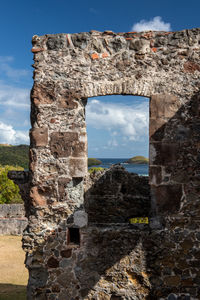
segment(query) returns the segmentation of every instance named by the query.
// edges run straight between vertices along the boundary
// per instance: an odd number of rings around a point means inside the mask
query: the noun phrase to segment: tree
[[[12,180],[8,179],[7,175],[8,171],[13,170],[22,170],[24,169],[20,167],[16,167],[5,165],[7,166],[1,166],[0,164],[0,204],[20,203],[24,203],[23,202],[19,193],[19,188]]]

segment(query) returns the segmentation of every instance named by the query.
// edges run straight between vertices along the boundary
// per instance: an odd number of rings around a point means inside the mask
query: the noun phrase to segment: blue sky
[[[32,35],[41,35],[49,33],[73,33],[94,30],[111,30],[117,32],[125,32],[133,29],[137,31],[148,30],[171,30],[175,31],[190,28],[200,27],[199,22],[200,1],[196,0],[186,1],[182,0],[142,1],[126,0],[122,1],[114,0],[89,1],[45,0],[9,0],[1,1],[0,18],[0,35],[1,39],[0,56],[0,143],[19,144],[24,143],[29,144],[28,132],[30,128],[29,116],[30,112],[29,95],[32,84],[32,72],[33,56],[30,50]],[[88,100],[87,111],[87,122],[89,147],[89,157],[129,157],[135,155],[148,155],[148,99],[129,96],[107,96]],[[99,119],[98,126],[94,121]]]

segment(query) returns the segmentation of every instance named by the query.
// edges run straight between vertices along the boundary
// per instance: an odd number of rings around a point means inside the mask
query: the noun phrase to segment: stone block
[[[159,214],[166,214],[178,213],[180,206],[182,194],[182,185],[180,184],[175,184],[173,185],[164,185],[156,186],[158,187],[152,186],[151,188],[156,205],[158,213]]]
[[[54,156],[58,158],[61,157],[68,157],[72,155],[74,147],[77,149],[79,143],[78,138],[78,133],[76,132],[53,132],[50,137],[50,148],[51,152]]]
[[[75,144],[72,150],[72,156],[75,157],[86,157],[87,155],[87,143],[83,142],[79,142],[81,141],[77,142],[76,146]]]
[[[58,187],[59,197],[60,199],[58,200],[65,200],[63,199],[67,200],[66,188],[68,183],[72,180],[68,178],[64,178],[62,177],[58,179]]]
[[[193,73],[192,74],[196,71],[198,71],[199,73],[200,69],[200,65],[192,61],[187,61],[184,65],[184,71],[189,73]]]
[[[52,257],[51,256],[48,260],[47,265],[49,268],[58,268],[59,266],[59,262],[56,258]]]
[[[52,104],[55,100],[55,95],[54,88],[52,85],[48,85],[48,87],[44,85],[38,84],[34,84],[34,86],[31,92],[31,98],[34,104],[37,106],[41,104]]]
[[[94,60],[99,59],[99,55],[97,53],[93,53],[91,56],[92,59]]]
[[[157,48],[156,47],[152,47],[151,49],[154,53],[157,52]]]
[[[67,287],[68,287],[70,281],[74,279],[74,276],[70,268],[69,267],[67,272],[63,272],[57,277],[57,281],[61,286],[66,288]],[[66,295],[65,293],[65,297],[61,298],[63,299],[66,299]]]
[[[166,120],[163,118],[154,118],[156,119],[150,118],[149,121],[149,136],[150,140],[161,141],[164,137]]]
[[[29,167],[30,171],[35,172],[36,170],[36,165],[37,161],[36,154],[33,150],[34,149],[30,149],[29,152]]]
[[[168,300],[177,300],[177,296],[174,294],[170,294],[167,299]]]
[[[102,53],[102,58],[106,58],[110,55],[106,52]]]
[[[66,258],[70,258],[72,255],[72,249],[64,249],[66,250],[62,250],[60,253],[62,257]]]
[[[58,107],[61,108],[76,109],[78,106],[78,104],[76,100],[74,99],[78,98],[78,95],[67,93],[67,94],[60,97],[58,97],[57,102]]]
[[[34,206],[46,206],[47,204],[46,198],[42,195],[41,194],[38,190],[38,187],[34,186],[36,187],[32,187],[30,191],[30,197]]]
[[[140,39],[134,40],[132,39],[130,40],[129,49],[137,51],[141,50],[143,48],[144,44],[145,41],[143,40],[138,40]]]
[[[39,147],[43,147],[47,146],[48,142],[48,128],[44,127],[40,128],[36,128],[30,131],[31,141],[33,145],[34,146]]]
[[[74,225],[79,227],[81,228],[87,226],[88,222],[88,216],[86,212],[84,211],[76,211],[74,214]]]
[[[48,84],[47,86],[39,84],[35,84],[32,90],[31,94],[31,98],[33,102],[36,106],[40,105],[51,104],[55,104],[60,108],[65,108],[74,109],[78,107],[78,104],[76,100],[77,99],[81,98],[80,97],[74,90],[66,91],[65,90],[61,92],[61,95],[57,93],[56,95],[56,87],[52,84]]]
[[[162,182],[162,168],[159,166],[149,166],[149,183],[152,185],[160,185]]]
[[[89,41],[89,34],[87,33],[80,33],[78,34],[73,34],[71,37],[71,41],[70,43],[69,35],[67,35],[68,40],[68,44],[72,44],[72,45],[81,49],[85,49],[86,48]]]
[[[46,43],[48,51],[49,50],[61,50],[64,46],[64,40],[60,37],[55,36],[53,37],[49,37]]]
[[[83,158],[71,158],[69,162],[69,165],[70,175],[72,178],[75,177],[83,177],[87,174],[88,170],[88,168],[87,157]]]
[[[160,165],[164,166],[171,165],[175,166],[179,157],[179,155],[180,145],[175,143],[169,143],[155,142],[151,142],[150,147],[151,150],[150,155],[150,165]]]
[[[169,286],[175,286],[179,285],[180,281],[181,280],[179,276],[169,276],[165,278],[165,283]]]
[[[161,118],[172,118],[176,114],[178,110],[181,106],[179,99],[176,96],[168,94],[159,94],[157,95],[152,95],[150,99],[150,118],[154,119]]]

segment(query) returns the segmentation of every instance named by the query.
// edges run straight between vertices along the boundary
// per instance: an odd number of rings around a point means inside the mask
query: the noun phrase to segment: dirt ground
[[[26,299],[26,287],[28,279],[28,272],[24,264],[25,257],[25,253],[22,249],[21,244],[21,236],[0,236],[0,300],[22,300]]]

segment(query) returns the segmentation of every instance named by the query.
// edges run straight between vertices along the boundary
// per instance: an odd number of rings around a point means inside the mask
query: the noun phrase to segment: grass
[[[15,285],[7,284],[0,284],[0,300],[26,300],[26,286]]]
[[[21,240],[21,236],[0,236],[0,300],[26,300],[26,287],[28,279],[28,272],[24,264],[25,257],[25,253],[22,249]]]

